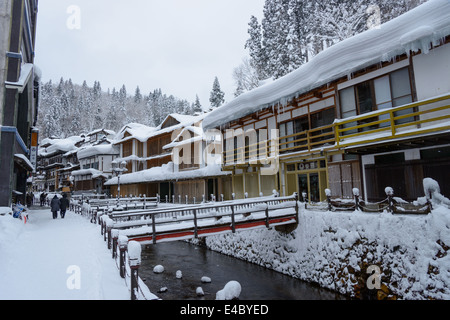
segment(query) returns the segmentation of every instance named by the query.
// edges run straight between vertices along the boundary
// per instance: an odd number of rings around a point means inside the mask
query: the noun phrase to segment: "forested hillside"
[[[321,51],[334,44],[354,35],[378,26],[400,15],[427,1],[425,0],[265,0],[262,22],[253,15],[250,19],[248,31],[249,37],[245,45],[249,52],[250,58],[244,61],[233,73],[237,88],[235,94],[237,96],[258,86],[261,81],[269,78],[277,79],[296,69]]]
[[[41,85],[41,96],[39,118],[41,137],[49,137],[53,136],[62,138],[101,128],[117,131],[126,124],[136,122],[150,126],[158,126],[169,113],[192,114],[194,111],[194,106],[186,100],[182,100],[170,95],[164,94],[161,89],[157,89],[147,95],[142,94],[138,86],[132,94],[129,94],[124,84],[119,90],[114,89],[103,92],[100,82],[95,81],[93,87],[88,86],[86,82],[81,85],[73,84],[71,80],[61,79],[57,86],[50,81]]]

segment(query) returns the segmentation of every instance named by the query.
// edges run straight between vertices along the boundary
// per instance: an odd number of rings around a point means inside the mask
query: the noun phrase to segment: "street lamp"
[[[128,171],[127,167],[126,169],[127,162],[125,161],[120,162],[120,163],[117,161],[112,161],[112,168],[113,172],[117,175],[118,179],[118,187],[117,202],[117,206],[119,206],[120,202],[120,177],[123,173]]]

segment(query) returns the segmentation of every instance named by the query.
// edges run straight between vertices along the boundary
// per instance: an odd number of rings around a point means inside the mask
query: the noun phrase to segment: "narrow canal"
[[[215,300],[216,292],[224,288],[225,284],[232,280],[238,281],[241,285],[242,289],[239,300],[343,300],[347,297],[256,265],[212,251],[200,246],[195,246],[182,241],[146,246],[142,252],[142,261],[139,274],[151,291],[164,300]],[[164,268],[164,272],[159,274],[153,272],[154,267],[161,264]],[[201,297],[197,297],[196,290],[200,286],[205,295]],[[211,283],[202,283],[202,277],[207,277],[211,279]],[[183,278],[176,278],[177,271],[181,271]],[[168,288],[163,292],[157,292],[162,288]]]

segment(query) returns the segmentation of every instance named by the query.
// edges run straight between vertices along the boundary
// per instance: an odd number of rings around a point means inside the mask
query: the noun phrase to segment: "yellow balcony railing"
[[[393,108],[372,112],[362,115],[335,121],[336,147],[339,148],[395,139],[404,138],[438,132],[439,131],[450,130],[450,95],[446,95],[441,97],[430,99]]]
[[[271,159],[285,155],[289,156],[293,154],[298,155],[310,154],[319,151],[338,151],[348,147],[401,138],[405,138],[450,130],[450,94],[440,97],[409,104],[403,106],[376,111],[353,117],[335,121],[333,124],[293,134],[251,144],[245,144],[241,136],[241,147],[223,152],[224,167],[229,166],[255,164],[260,164]]]

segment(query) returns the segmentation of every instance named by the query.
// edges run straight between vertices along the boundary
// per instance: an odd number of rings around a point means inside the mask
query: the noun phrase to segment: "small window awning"
[[[19,80],[16,82],[5,81],[5,87],[8,89],[16,89],[21,93],[23,92],[31,77],[33,73],[33,69],[34,65],[30,63],[26,63],[22,65],[21,64],[21,68]]]

